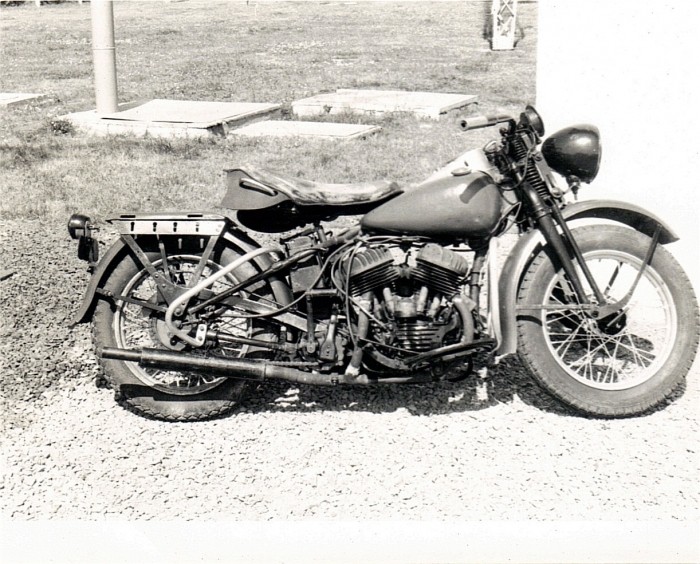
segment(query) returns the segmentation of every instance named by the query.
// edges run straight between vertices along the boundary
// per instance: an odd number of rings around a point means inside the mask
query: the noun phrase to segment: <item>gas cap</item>
[[[467,175],[471,173],[471,169],[468,167],[461,167],[450,172],[454,176],[462,176]]]

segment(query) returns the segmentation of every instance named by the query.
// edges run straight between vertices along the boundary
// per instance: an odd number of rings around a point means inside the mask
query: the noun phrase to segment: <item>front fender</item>
[[[87,322],[91,319],[97,299],[97,290],[104,285],[110,273],[122,259],[124,255],[130,252],[127,244],[120,238],[112,245],[99,263],[92,276],[80,306],[73,318],[71,325]],[[221,236],[244,253],[261,247],[245,233],[238,230],[228,230]],[[271,276],[269,282],[274,295],[277,302],[283,305],[289,304],[292,300],[292,294],[287,284],[277,277]],[[272,258],[267,255],[261,255],[252,260],[260,270],[264,270],[272,265]]]
[[[501,336],[495,356],[500,357],[515,353],[517,348],[516,305],[518,290],[525,271],[536,253],[546,243],[540,231],[534,230],[520,238],[509,254],[501,271],[498,283],[498,304],[491,304],[491,308],[497,305],[501,332]],[[645,209],[631,203],[609,200],[588,200],[569,205],[561,211],[567,223],[579,220],[596,220],[611,221],[623,224],[652,237],[658,227],[660,230],[659,243],[668,244],[676,241],[680,238],[664,221]]]
[[[611,221],[624,224],[651,237],[658,226],[661,230],[659,242],[664,245],[677,241],[679,237],[668,224],[658,217],[642,207],[626,202],[611,200],[587,200],[568,205],[562,210],[563,217],[569,222],[581,219],[595,219]]]

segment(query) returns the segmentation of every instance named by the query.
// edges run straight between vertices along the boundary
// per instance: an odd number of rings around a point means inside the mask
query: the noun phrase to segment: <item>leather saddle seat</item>
[[[227,170],[230,189],[234,184],[243,189],[268,196],[267,204],[287,199],[292,201],[296,204],[304,206],[312,205],[331,206],[353,206],[382,201],[401,192],[399,185],[395,182],[383,180],[374,182],[352,183],[323,183],[279,175],[268,170],[247,165],[240,168]],[[239,191],[239,197],[243,195]]]

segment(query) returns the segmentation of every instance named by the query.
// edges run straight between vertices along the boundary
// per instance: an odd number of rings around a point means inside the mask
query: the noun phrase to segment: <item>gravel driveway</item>
[[[588,419],[575,415],[535,387],[516,359],[483,377],[475,376],[463,383],[413,387],[328,389],[279,384],[266,385],[244,410],[218,421],[185,424],[156,422],[134,415],[115,404],[111,392],[100,385],[88,326],[67,327],[89,279],[62,224],[43,225],[32,221],[0,221],[0,269],[15,273],[0,283],[0,366],[2,370],[2,510],[5,517],[20,520],[57,519],[221,519],[244,520],[297,519],[621,520],[700,519],[698,408],[700,385],[698,362],[690,373],[686,389],[663,408],[645,417],[612,421]]]

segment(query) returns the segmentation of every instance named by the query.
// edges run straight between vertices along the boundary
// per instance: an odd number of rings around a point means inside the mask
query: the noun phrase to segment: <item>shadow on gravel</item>
[[[516,397],[522,402],[539,410],[563,416],[584,417],[574,410],[556,400],[539,387],[517,359],[509,359],[485,373],[477,369],[463,381],[412,385],[380,385],[369,387],[340,386],[331,388],[275,382],[264,383],[241,407],[241,411],[254,413],[287,412],[352,411],[378,413],[389,412],[404,408],[414,415],[431,415],[484,410],[499,404],[512,403]]]
[[[276,381],[265,382],[239,409],[251,413],[346,411],[359,411],[375,413],[391,412],[404,407],[412,415],[421,416],[485,410],[500,404],[508,404],[518,400],[526,405],[541,411],[565,417],[574,417],[582,419],[609,419],[583,414],[556,399],[538,385],[516,357],[504,360],[485,374],[478,370],[460,382],[444,382],[432,384],[402,385],[323,387],[293,384]],[[672,394],[654,408],[633,417],[646,417],[664,409],[683,396],[687,385],[684,381]]]
[[[255,414],[340,412],[344,411],[367,412],[381,414],[403,409],[416,416],[424,416],[485,410],[500,404],[508,404],[518,401],[537,410],[562,416],[583,419],[610,419],[586,415],[562,403],[538,386],[517,358],[504,360],[498,367],[485,371],[477,370],[463,381],[407,385],[345,386],[329,387],[297,384],[272,380],[260,384],[256,391],[253,387],[249,396],[236,411]],[[646,417],[664,409],[683,395],[686,387],[685,381],[676,391],[654,408],[644,413],[632,417]],[[130,385],[121,389],[130,397],[156,397],[160,395],[148,386]],[[95,385],[99,388],[107,388],[102,379],[96,378]],[[197,401],[183,396],[180,401]],[[223,419],[231,416],[223,413]]]

